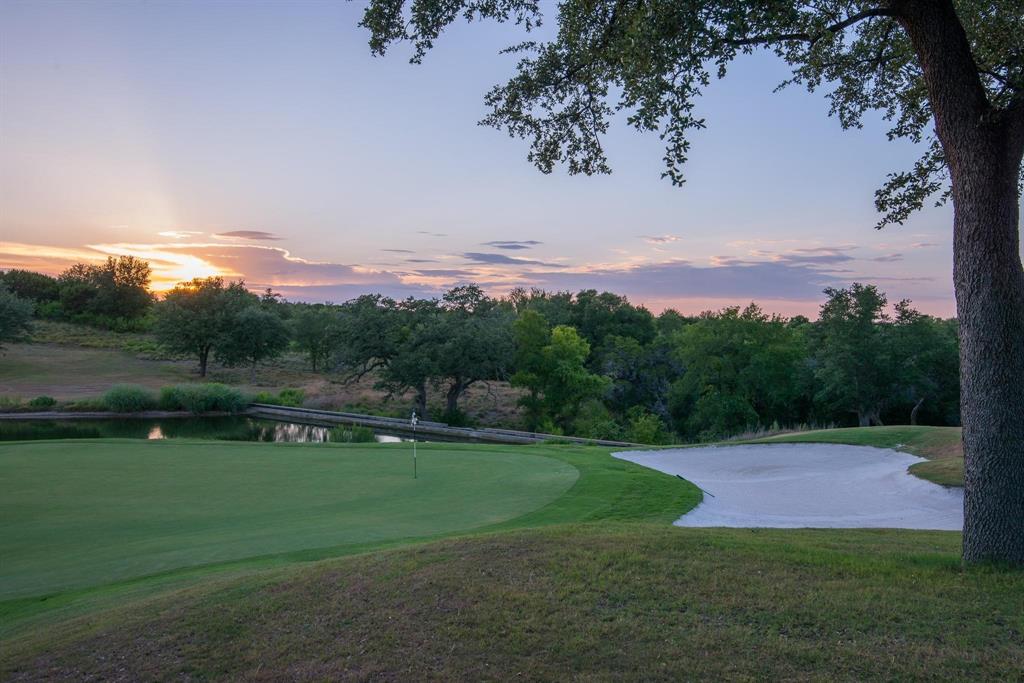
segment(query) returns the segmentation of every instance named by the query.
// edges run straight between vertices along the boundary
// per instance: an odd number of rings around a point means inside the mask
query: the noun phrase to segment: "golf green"
[[[74,440],[0,444],[0,599],[47,594],[100,585],[175,569],[306,549],[379,542],[449,533],[506,521],[535,510],[558,498],[576,482],[579,470],[564,461],[525,452],[508,452],[438,444],[420,448],[418,478],[414,480],[409,445],[302,445],[188,441]]]

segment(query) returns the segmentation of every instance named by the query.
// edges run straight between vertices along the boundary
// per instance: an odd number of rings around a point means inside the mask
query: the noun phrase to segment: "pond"
[[[364,427],[345,425],[328,427],[239,416],[222,417],[110,419],[34,420],[0,420],[0,441],[50,439],[91,438],[128,438],[151,439],[186,438],[245,441],[308,443],[365,441],[370,442],[396,442],[407,440],[399,436],[376,432]]]

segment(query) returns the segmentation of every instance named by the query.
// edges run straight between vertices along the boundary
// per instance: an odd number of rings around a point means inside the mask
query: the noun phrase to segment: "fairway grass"
[[[928,461],[912,465],[909,470],[913,475],[944,486],[963,486],[963,454],[960,427],[944,427],[899,425],[832,429],[790,433],[748,441],[745,443],[830,443],[869,446],[903,451],[928,459]]]
[[[150,680],[154,679],[321,680],[1018,680],[1024,668],[1024,573],[987,568],[961,569],[958,556],[960,536],[955,532],[678,529],[660,525],[605,522],[481,535],[345,558],[198,585],[170,595],[76,620],[10,644],[0,665],[0,677],[11,680]]]

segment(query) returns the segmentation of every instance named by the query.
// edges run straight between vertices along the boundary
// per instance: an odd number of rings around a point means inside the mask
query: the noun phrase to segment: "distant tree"
[[[668,338],[662,337],[645,346],[631,337],[613,336],[607,338],[601,354],[600,371],[612,381],[606,398],[610,407],[619,414],[625,414],[631,407],[640,407],[664,420],[669,418],[668,396],[671,384],[682,372],[683,366],[674,353]]]
[[[599,398],[607,388],[609,381],[605,377],[591,373],[586,365],[590,350],[589,344],[571,326],[559,325],[549,330],[543,316],[528,309],[514,324],[517,372],[511,378],[512,385],[527,389],[528,394],[520,399],[520,405],[525,409],[528,428],[533,431],[551,424],[564,430],[570,428],[582,404],[589,400]]]
[[[291,320],[292,328],[292,337],[297,345],[309,358],[311,369],[315,372],[322,368],[324,364],[330,356],[337,332],[337,316],[330,306],[318,305],[300,305]]]
[[[7,286],[10,291],[17,296],[34,302],[38,305],[53,302],[59,300],[59,286],[56,278],[41,273],[18,269],[12,269],[3,273],[0,278]]]
[[[135,319],[144,315],[154,301],[148,290],[151,270],[147,261],[131,256],[109,257],[102,265],[76,264],[64,271],[58,278],[59,296],[63,311],[70,315],[89,315],[101,318],[112,319],[120,318]]]
[[[415,408],[421,417],[428,417],[428,386],[432,378],[437,377],[438,321],[440,310],[436,301],[409,299],[399,303],[390,298],[377,295],[365,295],[339,306],[337,328],[332,356],[335,367],[345,376],[346,381],[357,381],[371,374],[376,377],[375,386],[387,392],[390,398],[413,390]]]
[[[227,285],[221,277],[195,278],[191,282],[177,284],[156,307],[154,331],[160,343],[171,350],[191,354],[198,359],[200,377],[206,377],[211,352],[221,344],[243,310],[257,303],[258,298],[247,291],[243,282],[233,282]]]
[[[829,299],[822,305],[816,329],[816,376],[820,384],[817,399],[834,409],[856,414],[859,426],[880,425],[880,413],[891,399],[894,384],[893,361],[882,324],[889,321],[885,313],[886,297],[873,285],[854,284],[848,289],[828,288],[824,290]]]
[[[31,301],[21,298],[9,290],[5,282],[0,282],[0,349],[3,349],[2,342],[9,341],[17,341],[23,338],[31,329],[31,319],[33,311],[33,305]]]
[[[650,343],[658,333],[654,316],[645,308],[632,305],[626,297],[606,292],[599,293],[595,290],[583,290],[578,293],[572,306],[571,324],[588,342],[592,349],[599,350],[610,336],[633,338],[642,345]]]
[[[663,311],[657,318],[657,329],[659,334],[667,336],[677,332],[690,323],[694,322],[694,318],[682,315],[672,307]]]
[[[470,387],[480,382],[503,379],[509,377],[514,349],[512,329],[513,314],[485,296],[478,286],[470,285],[455,288],[446,293],[442,300],[443,312],[438,321],[440,328],[433,334],[438,346],[433,355],[436,360],[437,381],[445,385],[446,413],[450,421],[460,419],[459,400]]]
[[[542,350],[543,360],[543,392],[545,408],[556,424],[567,427],[571,424],[581,404],[588,399],[600,397],[607,388],[609,382],[605,377],[589,372],[586,364],[590,351],[589,343],[572,327],[562,325],[552,328],[549,344]]]
[[[764,48],[792,67],[792,77],[785,82],[813,90],[828,85],[831,109],[845,129],[859,127],[865,114],[875,111],[893,123],[887,137],[922,143],[923,154],[910,170],[890,174],[875,196],[880,226],[902,222],[937,195],[939,203],[952,199],[954,280],[960,325],[966,471],[964,557],[969,563],[989,559],[1024,565],[1024,400],[1024,274],[1020,254],[1020,198],[1024,180],[1024,17],[1020,0],[849,0],[745,2],[734,0],[671,1],[565,0],[555,10],[557,29],[550,40],[530,40],[512,48],[519,56],[514,77],[485,96],[490,111],[483,122],[530,141],[529,160],[546,174],[562,163],[573,173],[610,173],[602,138],[614,113],[624,111],[637,130],[658,131],[666,143],[664,176],[681,185],[692,132],[707,124],[694,110],[696,100],[714,77],[724,77],[735,58]],[[449,25],[460,19],[515,22],[529,29],[541,22],[542,3],[526,0],[371,0],[360,23],[370,31],[370,50],[380,55],[396,42],[410,41],[414,47],[412,61],[419,62]]]
[[[571,324],[572,319],[573,297],[570,292],[547,292],[541,289],[535,288],[528,291],[523,288],[516,288],[511,291],[508,298],[511,303],[516,314],[520,315],[527,310],[531,310],[543,316],[549,325]]]
[[[956,328],[941,320],[922,314],[911,307],[909,300],[902,300],[895,307],[895,314],[887,331],[886,339],[889,349],[897,395],[903,396],[910,407],[909,421],[912,426],[917,424],[923,407],[927,401],[941,410],[944,403],[957,410],[959,400],[959,358]]]
[[[255,381],[256,370],[259,363],[279,356],[288,346],[290,339],[288,326],[277,313],[259,305],[253,305],[243,309],[235,315],[220,337],[215,343],[215,354],[218,360],[228,366],[245,364],[251,368],[251,380]]]
[[[717,313],[706,312],[671,338],[677,358],[684,369],[681,378],[673,383],[670,393],[670,408],[679,431],[687,436],[708,439],[730,435],[754,426],[795,421],[798,416],[800,385],[798,381],[806,352],[802,337],[781,318],[764,314],[757,305],[751,304],[741,311],[738,307],[727,308]]]
[[[513,325],[513,336],[515,347],[514,362],[515,372],[511,378],[511,385],[526,389],[528,393],[519,399],[519,405],[524,409],[527,427],[532,431],[537,429],[544,417],[544,406],[542,400],[544,384],[545,361],[543,351],[550,341],[550,327],[543,315],[530,308],[523,310]]]
[[[393,355],[380,371],[376,387],[387,391],[390,396],[400,395],[412,390],[414,394],[414,405],[418,414],[425,419],[429,416],[428,387],[440,375],[439,354],[443,340],[444,330],[441,320],[441,310],[436,300],[421,300],[410,298],[398,304],[396,320],[398,324],[393,341]]]
[[[356,381],[377,370],[385,368],[396,355],[402,326],[401,313],[398,305],[393,299],[379,295],[363,295],[338,307],[336,324],[337,328],[332,347],[333,365],[350,381]]]

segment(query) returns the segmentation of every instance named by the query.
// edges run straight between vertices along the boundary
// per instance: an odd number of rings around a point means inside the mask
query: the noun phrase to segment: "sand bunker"
[[[679,526],[708,527],[778,527],[889,528],[961,530],[963,521],[963,490],[945,488],[910,475],[906,468],[923,459],[893,450],[857,446],[822,444],[775,444],[709,447],[615,453],[617,457],[670,474],[681,476],[705,490],[704,502],[674,523]]]

